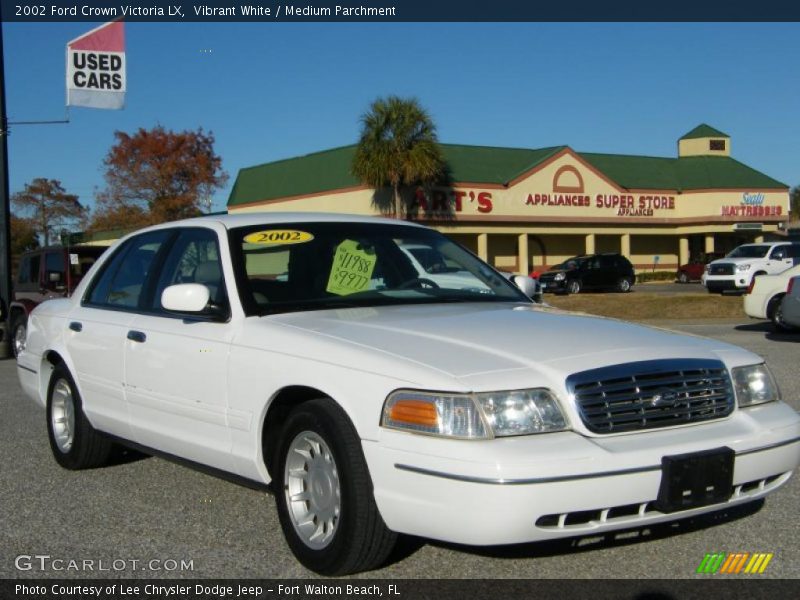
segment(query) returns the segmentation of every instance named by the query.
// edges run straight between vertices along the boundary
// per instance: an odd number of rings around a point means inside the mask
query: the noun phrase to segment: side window
[[[30,257],[29,282],[30,283],[38,286],[39,282],[40,272],[41,254],[35,254]]]
[[[49,289],[63,289],[66,284],[66,277],[65,264],[63,252],[48,252],[45,256],[45,268],[44,285]]]
[[[158,311],[162,309],[160,300],[164,289],[172,285],[184,283],[197,283],[205,285],[209,289],[210,302],[218,306],[227,306],[227,296],[224,281],[217,237],[213,231],[200,228],[193,228],[182,231],[173,245],[166,259],[153,296],[151,309]]]
[[[20,263],[19,270],[17,278],[17,283],[22,284],[31,283],[31,276],[30,269],[31,257],[27,256],[22,259]]]
[[[137,308],[143,295],[146,281],[155,257],[171,234],[172,230],[161,230],[142,234],[129,240],[103,267],[89,291],[88,300],[90,304],[104,306],[111,308]]]

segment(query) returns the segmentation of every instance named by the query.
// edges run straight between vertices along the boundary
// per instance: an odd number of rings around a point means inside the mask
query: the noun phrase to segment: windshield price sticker
[[[347,295],[368,289],[376,261],[376,257],[373,249],[363,249],[358,242],[353,240],[345,240],[337,246],[330,275],[326,289],[327,292],[338,295]]]
[[[314,236],[310,233],[302,231],[292,230],[270,230],[251,233],[244,237],[244,242],[247,243],[261,245],[279,245],[303,243],[313,240]]]

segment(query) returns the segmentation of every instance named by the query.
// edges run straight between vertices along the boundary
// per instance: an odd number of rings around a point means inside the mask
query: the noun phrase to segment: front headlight
[[[751,264],[745,263],[741,264],[738,264],[736,268],[738,272],[743,272],[748,270],[751,268]]]
[[[757,365],[733,368],[732,374],[736,397],[739,407],[747,407],[774,401],[780,400],[780,392],[774,378],[764,363]]]
[[[467,439],[484,439],[567,430],[567,423],[556,398],[548,389],[533,389],[471,394],[467,395],[424,392],[403,390],[392,393],[385,401],[381,424],[385,427],[440,436]]]
[[[565,273],[561,272],[559,272],[554,276],[554,280],[557,281],[561,281],[565,279]]]

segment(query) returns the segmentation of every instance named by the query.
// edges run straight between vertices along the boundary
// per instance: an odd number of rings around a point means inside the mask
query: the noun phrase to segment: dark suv
[[[26,253],[21,256],[12,292],[8,318],[8,330],[12,353],[15,357],[24,346],[26,337],[28,316],[35,306],[48,299],[69,296],[83,277],[101,254],[105,251],[107,247],[89,246],[60,247],[42,248]]]
[[[544,292],[567,293],[574,294],[584,290],[598,290],[609,289],[621,292],[629,292],[635,281],[635,273],[632,265],[627,258],[617,253],[605,253],[599,254],[576,256],[542,274],[539,278],[540,283]]]

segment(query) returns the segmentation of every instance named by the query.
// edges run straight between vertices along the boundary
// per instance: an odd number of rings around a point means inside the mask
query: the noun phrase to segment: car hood
[[[486,376],[496,388],[497,373],[504,372],[508,382],[518,378],[511,373],[536,371],[560,379],[571,373],[612,364],[662,358],[723,358],[737,364],[760,362],[756,356],[739,348],[716,341],[610,319],[562,311],[548,307],[508,303],[450,304],[357,308],[272,315],[259,320],[289,328],[305,349],[319,349],[327,363],[338,360],[342,363],[415,381],[426,371],[472,382],[464,384],[478,387]]]
[[[747,262],[766,260],[765,258],[758,258],[752,257],[748,258],[742,257],[737,257],[735,258],[723,258],[712,261],[709,265],[729,263],[737,264],[742,263],[749,263]]]

